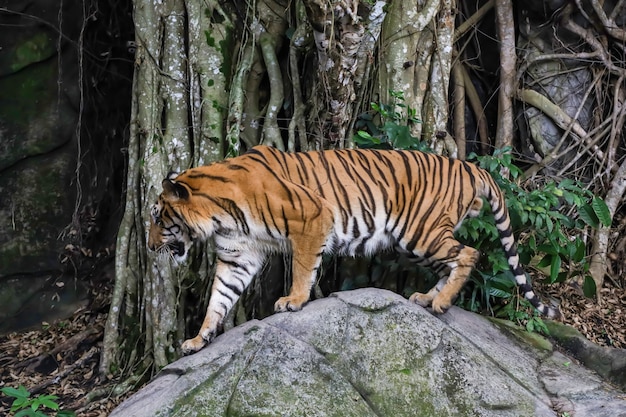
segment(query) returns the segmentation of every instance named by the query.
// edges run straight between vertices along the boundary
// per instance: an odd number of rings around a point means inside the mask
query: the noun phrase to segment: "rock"
[[[454,307],[447,313],[438,317],[392,292],[372,288],[342,292],[310,303],[300,312],[276,314],[262,321],[251,321],[224,333],[205,349],[165,367],[154,380],[119,406],[110,416],[237,416],[241,415],[294,416],[556,416],[555,407],[571,416],[626,416],[626,401],[620,398],[623,394],[606,385],[593,373],[552,349],[550,343],[530,344],[521,340],[506,328],[483,317]]]
[[[546,322],[548,328],[551,336],[554,339],[587,367],[595,371],[601,376],[609,380],[617,385],[622,389],[626,389],[626,349],[618,349],[599,346],[586,339],[579,331],[572,327],[556,322]]]

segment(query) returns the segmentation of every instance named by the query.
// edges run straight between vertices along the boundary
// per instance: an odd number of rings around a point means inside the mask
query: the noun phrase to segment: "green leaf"
[[[4,387],[0,389],[0,392],[8,396],[16,398],[28,398],[30,395],[30,393],[24,386],[20,385],[17,389],[12,387]]]
[[[500,289],[494,288],[493,287],[489,289],[489,294],[492,296],[499,298],[509,298],[513,295],[511,293]]]
[[[546,225],[549,233],[553,233],[552,232],[554,228],[554,225],[552,221],[549,217],[546,217],[545,222],[546,220]]]
[[[599,220],[595,212],[589,204],[585,204],[580,206],[579,205],[578,213],[580,218],[588,225],[596,229],[599,225]]]
[[[555,255],[551,255],[549,254],[545,256],[538,262],[537,267],[540,268],[544,268],[551,265],[552,263],[552,257]]]
[[[610,212],[604,200],[598,197],[594,196],[592,200],[591,205],[595,214],[605,227],[609,227],[611,225],[612,221]]]
[[[59,406],[54,400],[58,399],[58,397],[54,395],[46,395],[48,396],[44,396],[36,398],[36,402],[37,402],[42,405],[53,410],[58,410]]]
[[[585,296],[591,298],[595,296],[597,291],[596,284],[594,280],[591,276],[587,275],[585,278],[583,285],[583,292]]]
[[[560,272],[561,266],[562,261],[560,256],[554,256],[552,259],[551,266],[551,270],[550,274],[551,282],[555,282],[557,281],[559,272]]]
[[[12,405],[11,408],[12,411],[18,410],[29,406],[30,405],[32,400],[26,397],[19,397],[14,400]]]
[[[556,280],[555,279],[555,283],[561,283],[563,282],[569,278],[569,273],[564,271],[559,273]]]
[[[580,262],[584,259],[586,252],[586,246],[585,242],[581,239],[577,237],[574,243],[576,248],[576,249],[572,256],[572,260],[575,262]]]
[[[542,244],[537,247],[537,251],[543,252],[547,254],[553,255],[557,255],[559,254],[559,250],[554,245],[550,244]]]
[[[42,417],[42,412],[38,412],[33,410],[29,408],[30,409],[25,409],[20,411],[16,413],[14,417]],[[44,413],[43,417],[46,417]]]
[[[370,134],[364,131],[359,130],[355,136],[353,136],[353,140],[360,146],[365,147],[369,147],[382,144],[379,138],[371,136]]]

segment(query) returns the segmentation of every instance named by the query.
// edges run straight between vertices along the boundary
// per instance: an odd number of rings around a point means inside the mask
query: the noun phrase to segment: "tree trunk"
[[[168,259],[146,252],[146,242],[149,208],[161,190],[161,182],[169,171],[180,171],[194,165],[209,163],[222,158],[223,109],[227,108],[228,98],[225,92],[227,78],[232,26],[217,2],[186,1],[178,0],[157,4],[141,1],[135,1],[136,50],[131,123],[128,150],[128,175],[125,213],[119,229],[116,257],[116,282],[106,328],[101,372],[117,371],[132,372],[144,369],[160,369],[177,357],[176,350],[184,336],[185,288],[193,288],[195,283],[207,284],[210,262],[203,253],[192,275],[189,264],[175,269]]]
[[[451,155],[456,155],[456,145],[446,136],[448,117],[448,92],[452,55],[452,45],[454,30],[454,18],[451,1],[438,1],[431,0],[424,2],[390,2],[389,11],[383,27],[382,43],[379,67],[379,95],[381,103],[393,103],[392,93],[398,91],[404,93],[404,104],[415,113],[419,121],[410,125],[413,136],[427,140],[436,151],[441,152],[445,149]]]

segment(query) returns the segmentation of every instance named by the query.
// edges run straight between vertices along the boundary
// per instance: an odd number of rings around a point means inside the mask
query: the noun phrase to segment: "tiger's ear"
[[[164,197],[173,200],[186,200],[190,197],[189,191],[185,185],[181,183],[174,181],[170,179],[164,179],[162,183]]]

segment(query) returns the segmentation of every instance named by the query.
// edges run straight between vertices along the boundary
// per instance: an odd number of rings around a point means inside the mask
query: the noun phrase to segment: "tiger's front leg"
[[[317,272],[321,263],[322,258],[321,254],[298,254],[294,253],[292,262],[293,266],[293,280],[291,289],[289,295],[279,298],[274,305],[275,312],[296,311],[300,310],[309,299],[311,290],[317,276]]]
[[[219,327],[243,292],[263,265],[265,258],[264,254],[245,251],[217,251],[216,270],[209,303],[205,317],[197,336],[184,342],[181,347],[183,353],[187,354],[199,351],[207,344],[211,342],[216,335]]]
[[[292,240],[293,259],[292,260],[292,285],[289,295],[278,299],[274,306],[275,312],[296,311],[301,309],[305,303],[309,300],[312,287],[315,282],[322,260],[322,255],[325,248],[327,233],[321,233],[304,234]]]

